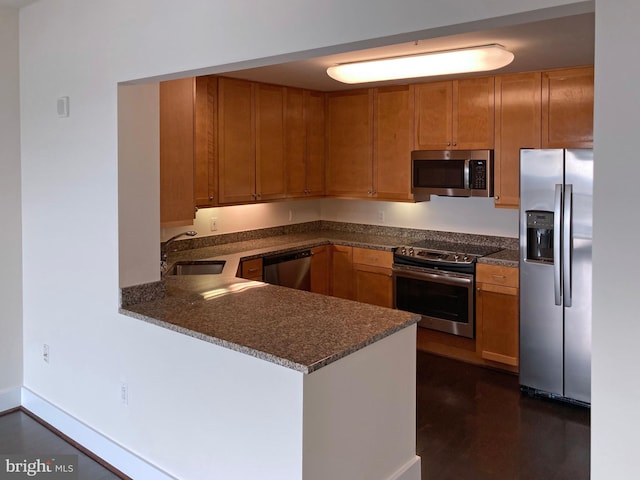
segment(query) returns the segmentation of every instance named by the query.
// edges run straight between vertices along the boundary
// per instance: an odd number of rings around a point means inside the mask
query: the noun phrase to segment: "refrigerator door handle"
[[[562,305],[562,281],[561,258],[561,232],[562,198],[562,184],[555,184],[554,216],[553,265],[554,273],[554,283],[555,305]]]
[[[564,196],[563,221],[562,244],[563,242],[563,280],[564,306],[571,307],[572,301],[572,290],[571,286],[572,280],[571,274],[572,256],[571,227],[572,223],[572,215],[573,185],[568,183],[565,187]]]

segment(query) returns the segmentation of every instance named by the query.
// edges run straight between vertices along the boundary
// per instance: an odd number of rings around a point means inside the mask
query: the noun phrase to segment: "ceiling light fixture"
[[[395,57],[351,63],[341,64],[329,67],[326,72],[330,77],[338,81],[351,84],[440,75],[494,70],[506,66],[514,60],[514,54],[498,44],[480,46],[453,50],[433,52],[400,57]]]

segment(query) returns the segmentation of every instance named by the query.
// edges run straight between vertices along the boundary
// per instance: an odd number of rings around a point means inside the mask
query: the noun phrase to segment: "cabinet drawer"
[[[479,283],[485,283],[518,288],[519,282],[518,268],[510,267],[481,264],[477,264],[476,281]]]
[[[253,260],[242,261],[242,278],[253,280],[262,280],[262,258],[251,259]]]
[[[353,263],[362,264],[387,268],[392,268],[393,256],[392,252],[388,251],[369,249],[357,248],[353,248]]]

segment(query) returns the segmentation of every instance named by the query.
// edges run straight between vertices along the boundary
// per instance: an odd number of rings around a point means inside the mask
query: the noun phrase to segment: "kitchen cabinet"
[[[540,148],[541,140],[541,72],[536,72],[529,73],[497,76],[495,80],[496,97],[495,102],[495,135],[494,168],[494,203],[496,207],[509,208],[519,208],[520,154],[520,148]]]
[[[217,127],[217,78],[213,76],[204,76],[195,78],[195,112],[194,181],[194,198],[196,207],[212,207],[217,206]]]
[[[380,199],[395,200],[411,200],[411,152],[413,148],[413,134],[414,90],[413,86],[399,86],[379,88],[374,89],[373,99],[374,103],[373,166],[373,196]]]
[[[509,366],[512,370],[517,369],[519,361],[519,308],[518,269],[512,267],[478,264],[476,274],[476,352],[483,360]]]
[[[220,179],[219,184],[219,204],[244,203],[284,198],[285,194],[284,127],[284,87],[275,86],[222,77],[218,81],[219,106],[218,113],[219,135],[218,162]]]
[[[372,195],[373,175],[372,163],[373,159],[373,89],[360,89],[347,91],[329,93],[327,97],[326,135],[327,155],[326,176],[327,180],[326,191],[327,195],[368,198]]]
[[[593,67],[556,70],[542,73],[542,148],[593,148],[593,111],[594,89],[594,72]]]
[[[358,248],[353,248],[353,266],[354,298],[357,301],[385,307],[392,308],[394,304],[393,293],[392,270],[393,256],[392,252],[379,250]]]
[[[194,150],[195,112],[194,108],[195,86],[195,78],[186,78],[159,83],[159,111],[160,159],[160,220],[163,227],[191,225],[195,216],[194,191]]]
[[[263,262],[262,258],[256,258],[254,259],[246,260],[241,262],[240,267],[240,277],[250,280],[258,281],[262,281],[263,277]]]
[[[334,296],[347,299],[354,299],[353,284],[353,248],[349,246],[335,245],[331,245],[331,295]]]
[[[325,145],[325,93],[290,88],[285,88],[285,149],[287,184],[287,197],[304,197],[324,195]]]
[[[416,150],[473,149],[492,149],[494,145],[494,76],[439,82],[424,83],[415,85],[415,136],[414,145]]]
[[[413,86],[400,86],[332,93],[328,95],[327,106],[327,195],[396,200],[412,200],[410,184],[410,155],[412,148]]]
[[[310,288],[312,292],[326,295],[330,295],[331,289],[331,253],[330,246],[326,245],[311,248],[310,284]]]

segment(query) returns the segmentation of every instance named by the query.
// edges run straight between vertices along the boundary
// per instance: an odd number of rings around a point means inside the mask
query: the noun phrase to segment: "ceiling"
[[[249,69],[226,72],[222,75],[268,83],[325,91],[343,90],[364,87],[438,80],[446,77],[436,77],[355,85],[346,85],[331,79],[326,73],[327,67],[338,63],[466,47],[496,43],[515,53],[515,60],[508,66],[486,74],[523,72],[594,64],[595,20],[594,13],[587,13],[537,22],[487,30],[434,38],[407,43],[356,51]],[[455,76],[458,78],[479,75],[475,73]]]

